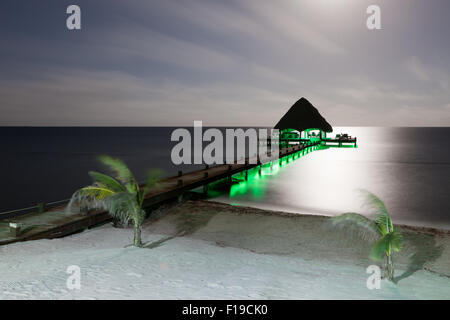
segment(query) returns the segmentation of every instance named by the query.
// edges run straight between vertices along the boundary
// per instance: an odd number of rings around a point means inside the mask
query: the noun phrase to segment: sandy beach
[[[404,251],[394,256],[396,284],[382,280],[380,289],[369,290],[366,285],[367,277],[366,268],[376,263],[368,258],[370,244],[344,231],[331,228],[327,217],[276,212],[199,200],[170,205],[155,212],[144,224],[143,231],[144,249],[128,246],[132,241],[132,230],[113,228],[110,223],[65,238],[17,243],[0,247],[0,299],[375,299],[450,299],[450,231],[402,226],[405,243]],[[70,265],[80,266],[82,288],[71,290],[65,285],[69,275],[66,271]]]

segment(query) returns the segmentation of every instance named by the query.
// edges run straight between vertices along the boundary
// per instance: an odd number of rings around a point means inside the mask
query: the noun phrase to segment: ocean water
[[[315,151],[271,171],[265,167],[261,176],[253,175],[248,182],[236,180],[231,188],[218,188],[210,193],[210,199],[238,205],[247,205],[261,208],[302,213],[333,215],[348,211],[370,213],[358,189],[366,189],[378,195],[386,204],[395,222],[444,228],[450,228],[450,128],[383,128],[350,127],[346,128],[334,128],[333,134],[344,132],[358,138],[358,148],[333,148]],[[199,165],[173,165],[170,158],[171,149],[177,143],[169,141],[173,127],[137,128],[4,128],[0,129],[0,165],[2,169],[0,183],[0,212],[31,206],[39,202],[50,202],[69,198],[74,190],[90,183],[89,170],[103,170],[97,159],[98,154],[107,154],[123,158],[135,173],[138,179],[143,179],[147,170],[151,168],[162,168],[167,176],[174,175],[179,170],[188,171],[199,169]]]
[[[370,215],[371,211],[361,189],[372,192],[384,201],[395,222],[401,223],[450,229],[450,151],[449,146],[450,128],[372,128],[351,127],[347,128],[335,128],[334,133],[347,133],[358,138],[358,148],[331,148],[312,152],[277,169],[274,175],[269,169],[263,170],[261,178],[256,174],[251,182],[233,186],[229,194],[220,194],[215,200],[238,205],[246,205],[266,209],[327,215],[334,215],[346,212],[356,212]]]

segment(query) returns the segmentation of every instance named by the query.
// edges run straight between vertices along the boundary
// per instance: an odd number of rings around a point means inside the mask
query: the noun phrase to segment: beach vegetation
[[[142,247],[141,232],[141,226],[147,214],[143,208],[144,200],[151,187],[158,187],[157,182],[163,172],[157,170],[152,170],[148,173],[146,182],[141,187],[129,168],[122,160],[103,155],[98,158],[111,172],[111,176],[106,174],[90,170],[89,174],[94,182],[90,185],[82,188],[78,190],[73,194],[68,206],[69,211],[74,202],[78,202],[80,205],[89,209],[99,209],[107,211],[115,219],[119,220],[126,227],[131,221],[134,227],[134,237],[133,244],[138,247]]]
[[[384,267],[385,277],[392,281],[394,278],[394,270],[393,253],[401,251],[403,244],[403,237],[396,227],[392,222],[391,217],[384,203],[375,194],[362,190],[366,198],[366,203],[372,208],[373,212],[374,218],[372,219],[360,214],[352,212],[342,214],[331,218],[333,226],[351,226],[356,227],[360,236],[367,239],[375,239],[369,257],[376,261],[385,261]],[[346,230],[354,230],[351,227]]]

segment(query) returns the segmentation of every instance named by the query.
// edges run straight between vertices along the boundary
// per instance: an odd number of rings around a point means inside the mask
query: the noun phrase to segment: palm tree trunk
[[[142,245],[141,236],[141,230],[140,225],[135,224],[134,231],[134,246],[139,247],[143,246]]]
[[[383,274],[383,278],[389,278],[389,257],[387,253],[386,254],[386,261],[385,259]]]
[[[391,281],[393,281],[394,275],[393,262],[392,255],[391,244],[389,244],[388,249],[386,253],[387,257],[387,265],[388,279]]]
[[[394,269],[392,255],[388,255],[387,258],[388,256],[388,279],[392,281],[394,277]]]

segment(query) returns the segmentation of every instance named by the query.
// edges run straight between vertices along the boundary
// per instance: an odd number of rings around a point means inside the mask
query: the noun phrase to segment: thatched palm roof
[[[279,121],[275,126],[275,128],[280,130],[285,129],[294,129],[299,131],[303,131],[307,129],[319,129],[326,132],[332,132],[332,126],[322,117],[317,109],[306,99],[303,97],[297,101]]]

